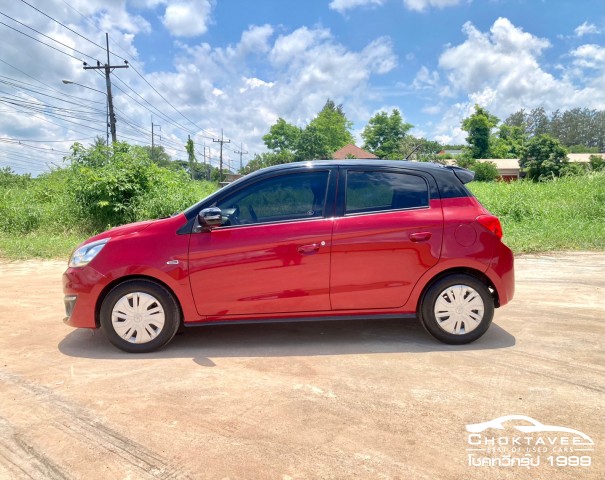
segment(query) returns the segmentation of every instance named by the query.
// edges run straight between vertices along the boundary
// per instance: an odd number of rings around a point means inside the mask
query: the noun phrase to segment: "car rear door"
[[[428,174],[414,170],[349,167],[340,170],[337,210],[340,215],[335,219],[332,242],[330,297],[333,310],[383,309],[402,307],[406,302],[413,287],[420,277],[439,260],[443,233],[443,217],[439,198],[431,198],[430,192],[436,192],[435,180]]]

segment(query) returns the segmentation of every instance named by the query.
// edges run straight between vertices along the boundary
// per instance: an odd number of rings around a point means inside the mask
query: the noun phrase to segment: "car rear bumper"
[[[498,242],[495,248],[495,252],[488,268],[485,273],[491,280],[497,292],[498,298],[498,302],[497,306],[504,306],[513,299],[515,290],[514,265],[514,256],[512,251],[502,242]]]
[[[97,328],[96,317],[96,302],[101,292],[109,282],[107,278],[89,266],[78,268],[68,268],[63,275],[63,287],[66,316],[63,320],[65,324],[78,328]]]

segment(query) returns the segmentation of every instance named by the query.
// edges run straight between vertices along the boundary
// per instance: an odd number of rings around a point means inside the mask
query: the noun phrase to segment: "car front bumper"
[[[66,316],[63,320],[65,324],[78,328],[97,328],[96,315],[96,309],[97,301],[101,293],[109,282],[107,278],[88,265],[84,267],[74,268],[70,267],[63,273],[63,291],[65,295],[64,300],[66,312]]]

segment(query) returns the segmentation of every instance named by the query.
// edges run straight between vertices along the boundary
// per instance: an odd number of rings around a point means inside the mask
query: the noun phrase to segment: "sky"
[[[225,163],[234,170],[266,149],[261,138],[279,117],[303,128],[330,99],[342,105],[360,147],[363,143],[360,134],[373,114],[397,108],[413,127],[410,133],[447,144],[465,143],[460,123],[478,103],[503,120],[520,109],[544,108],[548,112],[578,107],[605,110],[605,0],[127,0],[0,0],[0,167],[9,166],[16,172],[38,174],[60,165],[75,140],[87,146],[106,133],[106,86],[103,71],[82,69],[84,65],[106,64],[105,33],[109,35],[110,65],[130,65],[113,71],[111,77],[119,140],[144,145],[154,144],[163,146],[174,159],[186,159],[185,144],[189,135],[194,142],[197,158],[217,165],[222,134]]]

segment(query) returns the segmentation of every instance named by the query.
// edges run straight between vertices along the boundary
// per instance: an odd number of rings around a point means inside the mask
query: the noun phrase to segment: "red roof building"
[[[358,147],[352,144],[348,144],[340,149],[333,153],[332,159],[338,160],[350,158],[363,159],[378,159],[377,156]]]

